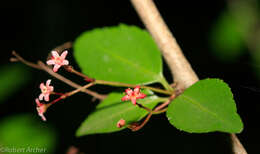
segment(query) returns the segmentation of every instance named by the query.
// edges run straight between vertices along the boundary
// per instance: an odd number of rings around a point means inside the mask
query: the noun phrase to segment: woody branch
[[[151,0],[131,0],[131,1],[139,16],[161,50],[161,51],[169,66],[171,71],[174,78],[174,82],[177,83],[177,89],[185,89],[187,88],[199,80],[196,74],[191,67],[190,63],[187,60],[183,54],[173,35],[171,33],[161,16],[153,1]],[[233,152],[236,154],[247,154],[245,149],[235,134],[231,134],[231,139],[233,147]]]

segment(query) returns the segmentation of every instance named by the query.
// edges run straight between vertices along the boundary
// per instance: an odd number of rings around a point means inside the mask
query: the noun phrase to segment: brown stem
[[[66,94],[63,94],[58,98],[54,100],[50,103],[46,104],[47,108],[59,101],[59,100],[64,99],[73,95],[81,91],[90,87],[94,85],[94,83],[90,83],[86,85],[74,90],[70,92],[64,93]]]
[[[162,113],[168,110],[166,109],[168,108],[164,108],[169,104],[170,104],[171,101],[176,98],[177,95],[175,94],[173,94],[168,100],[154,109],[155,110],[150,111],[147,109],[146,109],[149,113],[146,117],[144,121],[140,124],[136,123],[134,123],[134,127],[130,127],[132,126],[128,127],[133,131],[137,131],[141,129],[150,119],[153,114],[157,114]],[[141,107],[143,107],[142,105]]]
[[[34,63],[28,61],[24,59],[18,54],[14,51],[12,51],[12,55],[14,55],[18,61],[19,61],[27,65],[28,66],[32,67],[33,68],[42,70],[42,68],[38,65]],[[10,61],[14,62],[15,61],[11,59],[15,59],[13,57],[9,59],[11,60]]]
[[[56,73],[42,62],[40,61],[38,61],[38,65],[42,67],[41,68],[51,75],[69,85],[73,87],[78,89],[78,88],[82,87],[81,86],[64,77],[59,74]],[[93,91],[86,89],[82,90],[82,91],[99,99],[102,100],[107,96],[105,95],[99,94]]]
[[[138,107],[142,108],[150,113],[154,111],[153,110],[142,105],[143,104],[135,103],[139,106]]]
[[[171,103],[173,99],[175,99],[177,95],[175,94],[173,94],[168,100],[154,109],[154,111],[159,111],[164,108]]]
[[[38,64],[33,63],[28,61],[24,59],[18,54],[14,51],[12,53],[16,58],[16,59],[25,64],[33,68],[40,69],[38,70],[43,70],[45,71],[54,77],[58,79],[71,86],[72,87],[77,88],[77,89],[81,87],[81,86],[64,77],[59,74],[52,71],[52,69],[51,69],[44,64],[43,62],[39,61]],[[102,100],[107,96],[105,95],[99,94],[90,90],[86,89],[82,90],[82,91],[88,94],[93,96],[94,97],[99,99]]]
[[[179,88],[181,89],[186,88],[198,81],[198,77],[197,76],[186,59],[181,50],[175,39],[171,33],[167,26],[163,20],[160,14],[152,0],[131,0],[132,3],[143,22],[147,29],[151,34],[157,44],[161,50],[162,53],[167,62],[174,77],[174,81],[179,84],[177,85],[182,87]]]
[[[90,87],[94,85],[96,83],[90,82],[92,83],[86,84],[86,85],[74,90],[70,92],[65,95],[66,97],[74,95],[74,94],[79,92]]]
[[[233,152],[236,154],[247,154],[247,152],[241,143],[238,138],[235,134],[231,134],[230,137],[231,135],[231,139],[233,148]]]
[[[141,127],[142,129],[144,125],[145,127],[145,125],[149,120],[151,118],[152,114],[150,114],[152,113],[148,114],[144,121],[139,125],[140,124],[137,124],[133,127],[130,126],[129,128],[133,131],[137,131],[141,129]]]
[[[88,82],[91,82],[96,80],[94,79],[93,79],[78,71],[76,71],[73,67],[69,65],[70,66],[66,66],[64,67],[68,72],[73,73],[83,78]]]
[[[50,108],[49,107],[62,99],[64,98],[62,97],[63,95],[59,97],[51,102],[47,104],[46,103],[46,108]]]
[[[152,115],[153,113],[153,115],[156,114],[160,114],[165,112],[169,109],[167,107],[158,111],[153,111]]]
[[[199,80],[195,72],[194,72],[186,58],[184,56],[180,48],[175,39],[171,33],[169,29],[163,20],[157,8],[152,0],[130,0],[135,8],[141,19],[159,47],[163,55],[167,62],[174,77],[174,80],[177,85],[177,89],[185,89],[187,88]],[[231,134],[232,138],[235,138],[232,140],[233,144],[233,149],[241,149],[233,152],[236,154],[243,154],[247,152],[243,147],[239,140],[235,134]]]
[[[66,42],[62,44],[63,45],[58,46],[52,50],[59,52],[57,53],[59,53],[66,49],[68,49],[72,48],[72,42]]]

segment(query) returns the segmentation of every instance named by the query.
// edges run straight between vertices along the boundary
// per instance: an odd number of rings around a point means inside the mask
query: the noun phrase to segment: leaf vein
[[[183,98],[187,100],[189,100],[189,102],[190,102],[194,105],[198,107],[199,109],[203,110],[213,116],[217,118],[215,119],[217,119],[225,123],[229,124],[229,122],[225,120],[217,114],[213,112],[209,109],[203,106],[198,102],[192,98],[191,98],[187,96],[183,95]]]

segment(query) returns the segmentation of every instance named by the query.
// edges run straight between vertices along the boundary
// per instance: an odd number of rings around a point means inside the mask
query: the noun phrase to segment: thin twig
[[[155,114],[160,114],[166,112],[168,109],[168,107],[165,108],[158,111],[154,111],[152,112],[153,116]]]
[[[68,92],[64,94],[62,94],[60,95],[60,93],[54,93],[57,94],[61,96],[51,102],[47,104],[45,104],[46,109],[47,111],[47,107],[48,108],[56,103],[61,100],[71,96],[81,91],[90,87],[94,85],[93,81],[92,83],[89,83],[84,86],[81,87],[70,92]]]
[[[151,113],[147,115],[145,119],[140,125],[135,123],[135,124],[131,126],[131,124],[129,128],[133,131],[137,131],[140,130],[144,125],[145,127],[145,125],[149,120],[151,118],[152,114]]]
[[[80,88],[81,88],[81,86],[64,77],[59,74],[52,71],[52,69],[51,69],[42,62],[40,61],[38,61],[38,65],[44,70],[51,75],[67,84],[77,89]],[[86,89],[84,89],[80,90],[101,100],[102,100],[107,96],[105,95],[99,94],[93,91]]]
[[[33,63],[28,61],[24,59],[18,54],[14,51],[12,53],[16,58],[16,59],[25,64],[33,68],[40,69],[38,70],[43,70],[45,71],[54,77],[60,80],[74,88],[77,88],[75,89],[81,88],[81,86],[75,83],[59,74],[52,71],[52,69],[51,69],[42,62],[40,61],[39,60],[38,64]],[[82,90],[82,92],[84,92],[88,94],[93,96],[94,97],[99,99],[102,100],[107,96],[105,95],[99,94],[90,90],[86,89]]]
[[[65,95],[66,97],[71,96],[79,92],[92,86],[96,84],[93,82],[90,83],[86,84],[86,85],[74,90],[70,92]]]
[[[90,87],[94,85],[94,83],[90,83],[86,84],[86,85],[74,90],[70,92],[68,92],[64,94],[61,95],[61,96],[50,103],[46,104],[47,106],[48,107],[54,104],[59,101],[59,100],[64,99],[73,95],[81,91]]]
[[[153,110],[149,108],[142,105],[143,104],[136,103],[138,107],[142,108],[150,113],[154,111]]]
[[[34,63],[28,61],[24,59],[18,54],[14,51],[12,51],[12,53],[17,59],[19,61],[33,68],[42,70],[42,68],[38,65]],[[14,60],[13,59],[12,61],[13,57],[10,59],[13,63]]]
[[[92,78],[91,78],[84,74],[80,72],[75,70],[71,65],[67,66],[64,66],[65,70],[66,70],[71,73],[73,73],[81,77],[88,82],[92,82],[96,80]]]
[[[137,85],[123,83],[117,82],[108,81],[100,80],[95,80],[95,83],[100,84],[106,85],[117,86],[129,87],[133,88],[137,86]],[[175,92],[161,89],[148,86],[140,85],[141,88],[143,88],[151,90],[155,92],[156,92],[163,94],[170,95]]]
[[[175,99],[177,95],[175,94],[173,94],[167,101],[160,105],[155,108],[154,110],[150,111],[147,109],[146,109],[149,113],[146,117],[144,121],[140,124],[136,123],[132,124],[134,125],[129,127],[132,131],[137,131],[141,129],[150,119],[153,114],[157,114],[162,113],[168,110],[165,107],[171,103],[173,99]]]
[[[164,108],[171,103],[173,99],[175,99],[177,95],[175,94],[173,94],[168,100],[154,109],[155,113],[157,111],[159,111]]]
[[[111,81],[107,81],[101,80],[93,79],[82,73],[77,71],[78,70],[73,69],[73,67],[69,66],[65,67],[66,70],[79,76],[83,78],[87,81],[91,81],[90,82],[95,80],[95,83],[98,84],[114,86],[125,87],[129,87],[133,88],[137,86],[138,85],[124,83]],[[141,88],[144,88],[152,90],[152,91],[168,95],[172,95],[173,92],[174,94],[174,91],[170,91],[161,89],[148,86],[140,85]]]
[[[53,50],[58,52],[59,53],[66,49],[68,49],[72,48],[72,42],[67,42],[63,43],[62,45],[60,45],[53,49]]]
[[[155,41],[161,50],[161,51],[169,66],[174,78],[174,82],[177,83],[177,89],[185,89],[187,88],[199,80],[196,74],[192,69],[190,64],[184,56],[179,46],[161,16],[153,1],[151,0],[131,0],[132,3],[144,24],[153,37]],[[232,151],[236,154],[246,154],[246,151],[235,134],[231,134],[233,146],[233,149],[238,149],[238,151]]]

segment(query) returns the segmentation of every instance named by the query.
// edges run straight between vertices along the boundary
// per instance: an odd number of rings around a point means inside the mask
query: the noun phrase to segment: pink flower
[[[43,100],[43,97],[45,101],[49,101],[49,96],[54,89],[54,88],[55,87],[51,86],[50,85],[51,80],[50,79],[46,81],[46,85],[45,87],[44,83],[42,83],[40,84],[41,94],[39,96],[39,100]]]
[[[146,97],[146,95],[140,92],[140,86],[137,86],[133,89],[135,90],[133,90],[129,88],[125,90],[126,96],[125,96],[120,100],[125,101],[131,100],[131,101],[135,106],[136,104],[136,100],[138,99],[142,99]]]
[[[47,109],[47,105],[40,102],[38,98],[36,98],[35,101],[37,105],[36,110],[37,108],[38,115],[43,119],[41,120],[46,121],[46,119],[44,115],[44,113],[45,113]]]
[[[125,120],[124,119],[120,119],[117,123],[117,127],[120,128],[124,126],[125,124]]]
[[[53,70],[55,72],[57,72],[60,67],[64,65],[68,65],[69,63],[69,61],[65,59],[68,53],[68,52],[66,49],[61,55],[60,57],[57,51],[52,51],[51,54],[52,52],[52,56],[51,60],[48,60],[47,63],[49,65],[54,65]]]

